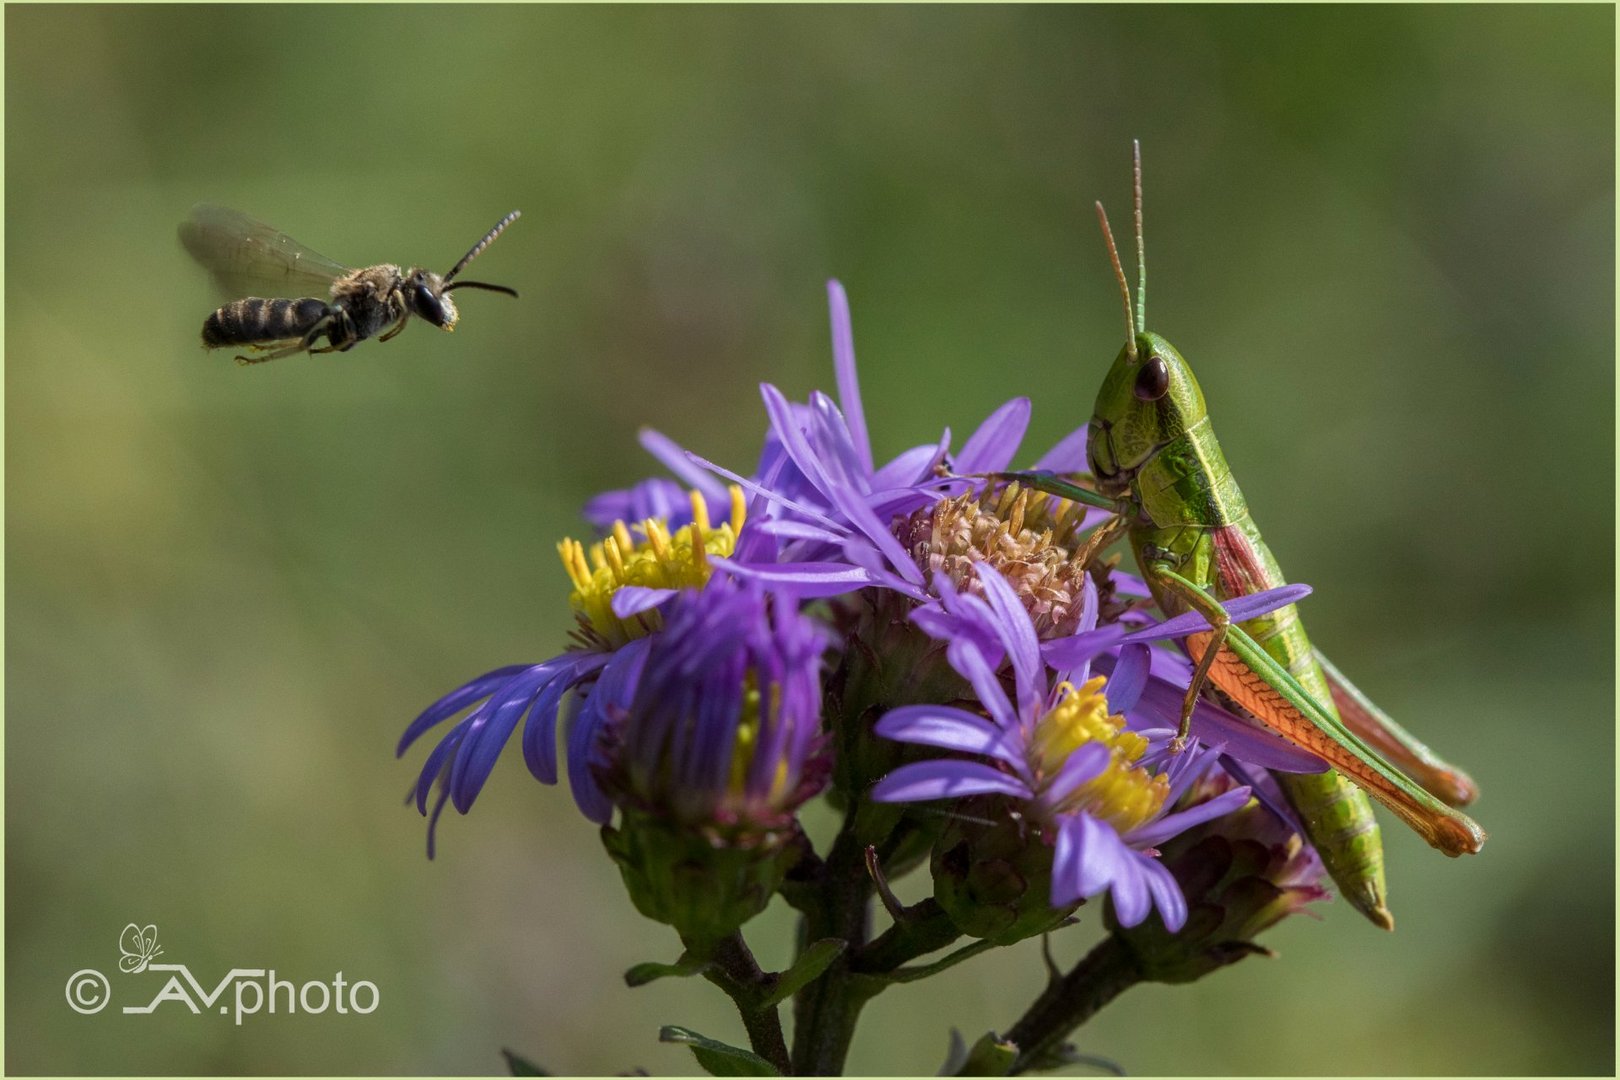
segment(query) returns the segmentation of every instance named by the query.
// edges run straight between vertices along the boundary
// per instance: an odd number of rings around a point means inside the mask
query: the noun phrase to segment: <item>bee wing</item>
[[[234,299],[256,294],[274,297],[327,296],[332,281],[348,268],[299,243],[284,233],[239,211],[205,204],[195,207],[179,229],[180,243],[207,270],[222,289]]]

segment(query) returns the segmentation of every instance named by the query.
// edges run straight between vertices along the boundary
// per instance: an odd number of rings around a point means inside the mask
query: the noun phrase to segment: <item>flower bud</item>
[[[665,628],[650,640],[645,665],[625,707],[609,709],[592,766],[596,781],[620,812],[619,825],[603,829],[604,844],[620,868],[638,911],[675,927],[690,946],[716,942],[763,909],[802,849],[804,841],[794,817],[797,808],[824,785],[827,769],[820,732],[820,664],[828,640],[819,626],[798,613],[791,600],[718,578],[703,590],[681,593],[668,608]]]
[[[1322,883],[1326,872],[1314,850],[1273,810],[1252,797],[1242,808],[1181,833],[1162,845],[1162,860],[1181,887],[1190,909],[1185,927],[1172,935],[1156,917],[1126,930],[1115,925],[1110,914],[1110,927],[1136,958],[1145,979],[1168,983],[1189,982],[1254,953],[1270,954],[1252,939],[1289,915],[1307,910],[1306,905],[1330,896]],[[1224,774],[1216,774],[1191,790],[1182,805],[1205,802],[1235,786]]]
[[[962,933],[1004,946],[1051,929],[1079,906],[1078,902],[1056,910],[1051,905],[1052,846],[1042,841],[1040,829],[1022,814],[1016,801],[1002,796],[984,796],[962,801],[952,813],[935,848],[931,866],[935,898]]]

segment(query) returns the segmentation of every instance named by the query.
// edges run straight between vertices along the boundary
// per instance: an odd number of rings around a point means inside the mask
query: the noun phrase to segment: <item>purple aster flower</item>
[[[447,731],[427,757],[412,794],[419,811],[430,817],[427,851],[433,855],[437,822],[447,801],[465,815],[471,808],[513,732],[524,723],[523,756],[532,775],[544,784],[556,783],[558,772],[556,727],[560,708],[571,691],[581,699],[569,737],[569,770],[572,792],[583,813],[604,822],[610,809],[584,761],[604,709],[626,691],[644,659],[645,639],[663,624],[660,609],[678,590],[699,588],[711,578],[711,560],[735,552],[747,513],[740,490],[720,491],[731,502],[729,520],[716,524],[710,520],[707,497],[698,489],[686,496],[686,523],[674,528],[664,519],[648,516],[633,528],[620,519],[607,528],[601,541],[588,545],[564,539],[558,551],[574,586],[568,602],[575,616],[574,647],[541,663],[505,666],[483,674],[439,699],[407,727],[395,751],[400,757],[424,733],[470,707],[471,711]],[[648,507],[664,497],[649,488],[621,504]],[[436,783],[440,791],[430,811],[429,795]]]
[[[772,559],[729,558],[722,564],[736,575],[794,588],[800,595],[837,596],[868,585],[879,585],[920,601],[930,600],[925,570],[895,531],[895,524],[939,501],[941,494],[940,466],[964,473],[1003,471],[1010,465],[1027,427],[1031,407],[1027,398],[1014,398],[995,410],[951,457],[949,429],[935,442],[912,447],[881,466],[875,466],[859,387],[847,298],[840,284],[831,280],[828,285],[838,402],[818,391],[804,404],[792,403],[770,383],[761,386],[769,424],[765,448],[754,477],[746,477],[694,456],[691,460],[749,489],[766,503],[751,525],[782,541]],[[1063,440],[1037,464],[1043,469],[1075,469],[1084,456],[1084,427]]]
[[[944,582],[939,610],[921,609],[913,617],[926,632],[947,641],[947,659],[972,687],[986,716],[951,706],[917,705],[892,710],[877,721],[876,732],[890,739],[977,755],[988,761],[949,757],[903,765],[876,784],[871,797],[879,801],[913,801],[981,795],[1000,795],[1019,803],[1052,849],[1050,904],[1058,909],[1107,891],[1121,926],[1135,926],[1155,907],[1173,930],[1185,919],[1186,907],[1172,876],[1150,855],[1151,848],[1193,825],[1225,813],[1247,802],[1249,790],[1243,787],[1185,810],[1166,812],[1181,794],[1216,765],[1221,752],[1266,768],[1319,769],[1315,758],[1209,705],[1195,713],[1192,745],[1177,755],[1168,750],[1174,727],[1163,726],[1158,698],[1185,693],[1153,675],[1146,641],[1187,632],[1172,622],[1131,634],[1118,624],[1096,627],[1096,597],[1088,592],[1077,635],[1048,644],[1048,660],[1058,653],[1057,666],[1083,682],[1050,684],[1032,620],[1016,592],[994,568],[982,562],[976,568],[983,595],[960,593]],[[1290,603],[1299,593],[1276,590],[1252,601],[1268,610]],[[1111,677],[1084,678],[1092,663],[1111,666]],[[1009,695],[998,672],[1004,663],[1011,668],[1013,693]]]

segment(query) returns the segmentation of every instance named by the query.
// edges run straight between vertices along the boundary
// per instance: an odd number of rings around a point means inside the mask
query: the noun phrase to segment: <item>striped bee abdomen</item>
[[[327,316],[329,309],[328,301],[316,298],[302,298],[298,299],[251,297],[235,301],[216,310],[205,322],[202,332],[203,345],[207,348],[289,340],[303,337]]]

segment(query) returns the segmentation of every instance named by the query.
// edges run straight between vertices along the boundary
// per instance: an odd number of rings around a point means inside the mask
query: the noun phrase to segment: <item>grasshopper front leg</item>
[[[1190,730],[1191,719],[1201,692],[1208,683],[1210,670],[1231,629],[1231,619],[1217,599],[1174,571],[1167,562],[1151,562],[1144,568],[1146,573],[1165,589],[1181,598],[1191,609],[1204,615],[1211,625],[1207,644],[1196,665],[1183,702],[1177,733],[1170,745],[1171,752],[1178,753],[1184,749]]]
[[[1084,487],[1056,473],[1041,471],[1009,472],[972,474],[950,477],[954,479],[974,480],[979,479],[1007,482],[1016,482],[1026,487],[1063,499],[1106,510],[1128,520],[1137,518],[1137,507],[1129,501],[1111,497]]]

